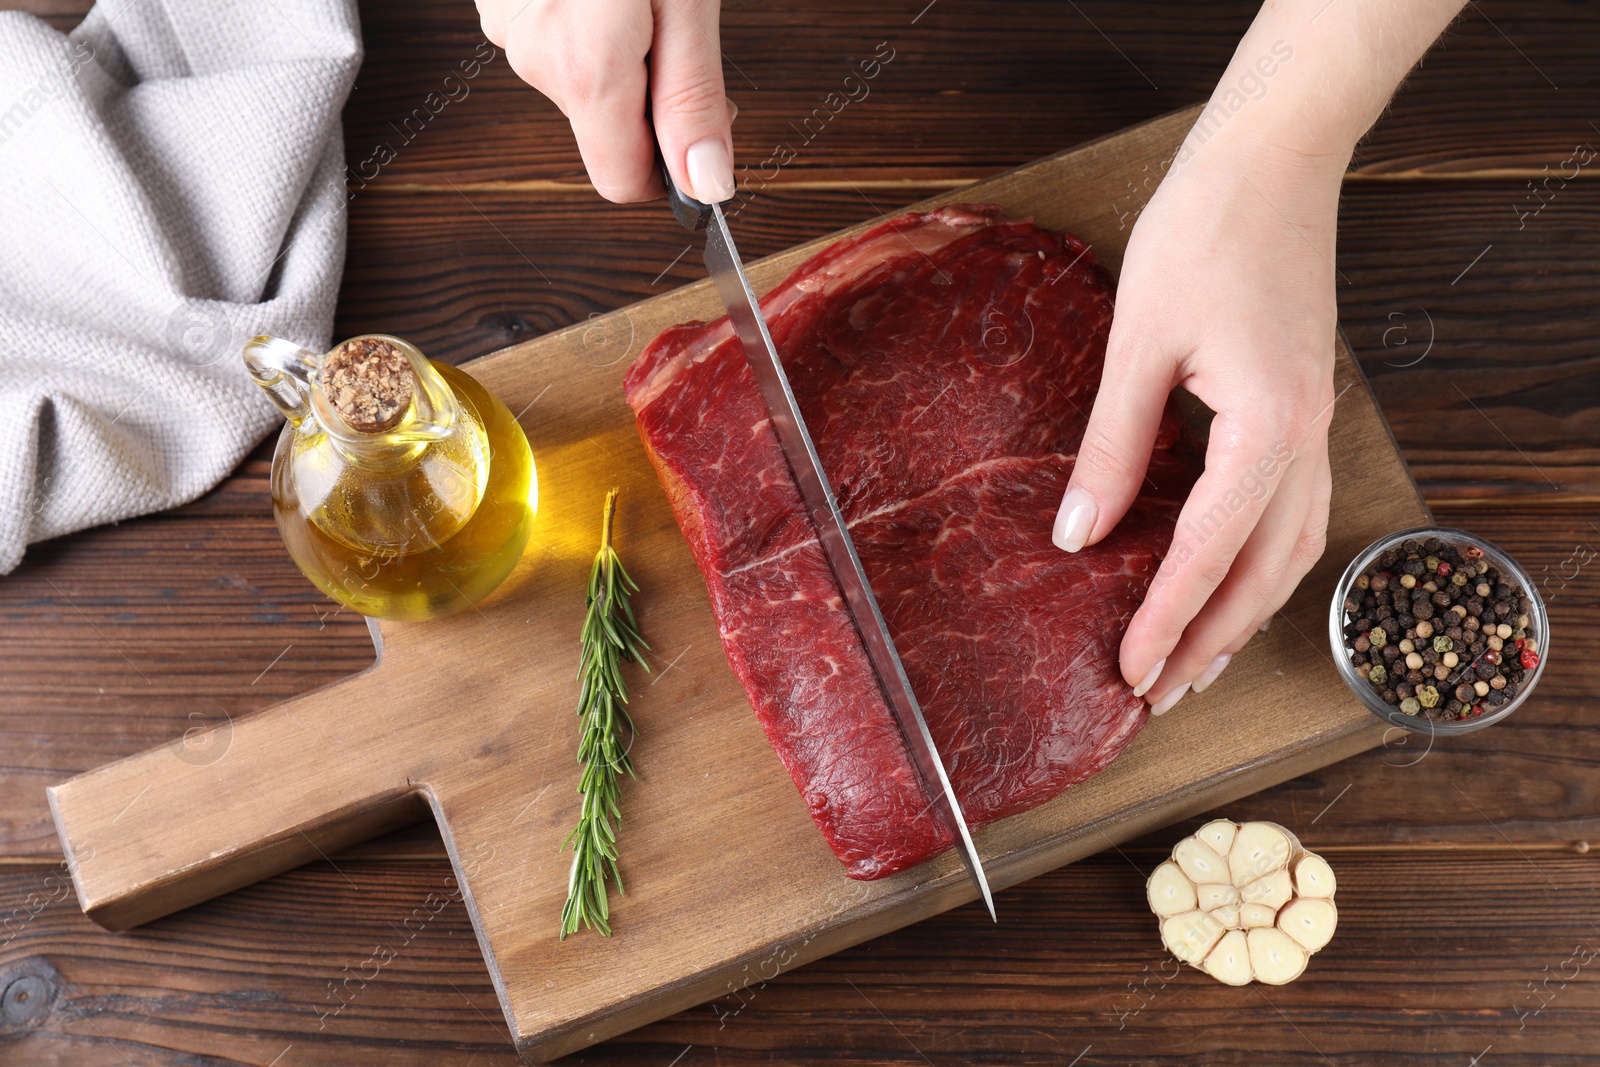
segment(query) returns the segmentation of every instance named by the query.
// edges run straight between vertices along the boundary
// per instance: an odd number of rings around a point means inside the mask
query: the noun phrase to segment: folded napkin
[[[26,14],[0,11],[0,540],[0,574],[16,567],[27,543],[191,501],[216,485],[281,419],[243,372],[239,348],[255,333],[274,333],[312,347],[327,346],[343,263],[346,194],[340,112],[360,63],[361,48],[354,0],[102,0],[69,36]]]

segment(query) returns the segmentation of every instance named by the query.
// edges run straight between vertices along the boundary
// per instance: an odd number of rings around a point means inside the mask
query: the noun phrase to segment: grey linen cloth
[[[102,0],[69,36],[26,13],[0,12],[0,575],[14,569],[30,542],[192,501],[219,482],[282,418],[248,379],[239,356],[244,340],[268,332],[317,348],[327,346],[344,256],[346,191],[340,113],[362,57],[354,0]]]

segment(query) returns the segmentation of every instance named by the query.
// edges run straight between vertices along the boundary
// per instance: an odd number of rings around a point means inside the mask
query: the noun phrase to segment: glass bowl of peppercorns
[[[1491,543],[1459,529],[1422,527],[1399,531],[1368,546],[1346,569],[1334,594],[1329,617],[1329,635],[1335,662],[1344,681],[1374,714],[1397,727],[1421,733],[1452,734],[1469,732],[1505,719],[1531,695],[1548,654],[1548,614],[1535,584],[1512,558]]]

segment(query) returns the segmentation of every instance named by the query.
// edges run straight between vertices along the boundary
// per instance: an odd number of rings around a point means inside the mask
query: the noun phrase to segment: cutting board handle
[[[278,705],[82,774],[48,790],[50,804],[82,908],[97,923],[114,930],[126,929],[308,862],[328,859],[335,851],[424,817],[429,809],[401,760],[384,759],[394,736],[341,727],[373,718],[352,713],[356,707],[390,700],[376,665],[368,671]]]

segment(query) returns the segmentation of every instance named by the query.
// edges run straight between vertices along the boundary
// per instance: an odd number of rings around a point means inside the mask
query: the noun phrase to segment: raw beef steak
[[[1112,286],[1080,240],[1003,217],[995,206],[965,205],[897,218],[817,254],[762,301],[773,337],[966,815],[974,826],[1033,807],[1104,768],[1135,735],[1148,714],[1116,670],[1121,633],[1159,563],[1195,470],[1174,454],[1178,423],[1168,417],[1144,494],[1110,539],[1075,555],[1055,549],[1049,534],[1096,391],[1112,312]],[[785,462],[739,343],[725,319],[670,328],[643,352],[624,382],[643,439],[703,575],[731,666],[828,842],[853,878],[872,879],[921,863],[949,847],[950,837],[934,816]]]

